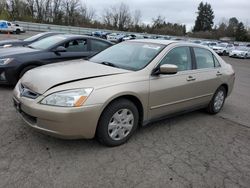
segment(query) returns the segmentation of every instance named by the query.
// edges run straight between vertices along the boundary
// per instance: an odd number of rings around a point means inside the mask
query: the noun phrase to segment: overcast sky
[[[100,19],[104,9],[117,4],[123,2],[129,5],[131,11],[138,9],[142,12],[142,21],[146,23],[150,23],[153,17],[158,17],[156,16],[161,15],[165,17],[167,22],[170,22],[182,24],[186,24],[188,31],[193,27],[195,21],[197,8],[201,0],[82,0],[88,7],[92,7],[96,10],[97,18]],[[210,3],[214,11],[215,17],[214,24],[219,24],[223,20],[227,20],[231,17],[236,17],[246,25],[250,26],[250,0],[208,0],[202,2],[206,2]]]

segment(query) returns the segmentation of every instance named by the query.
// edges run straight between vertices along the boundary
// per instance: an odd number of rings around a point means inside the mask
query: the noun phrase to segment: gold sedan
[[[231,66],[223,61],[215,52],[204,46],[174,41],[143,39],[123,42],[113,46],[96,55],[88,60],[77,60],[39,67],[29,71],[20,79],[14,90],[13,102],[16,108],[26,123],[32,127],[47,134],[69,139],[80,138],[88,139],[97,137],[100,142],[109,146],[116,146],[124,143],[132,136],[138,126],[178,113],[201,108],[206,108],[209,113],[214,114],[219,112],[223,106],[226,97],[230,95],[234,85],[235,73]]]

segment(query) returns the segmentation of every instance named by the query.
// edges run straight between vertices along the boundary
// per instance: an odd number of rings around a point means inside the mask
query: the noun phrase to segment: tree
[[[237,18],[235,17],[233,17],[229,19],[228,27],[227,27],[226,31],[226,35],[229,37],[236,37],[236,30],[238,26],[239,22]]]
[[[247,39],[247,30],[245,28],[244,24],[241,22],[240,22],[237,27],[236,32],[236,40],[239,41],[246,41]]]
[[[198,7],[198,15],[196,19],[195,24],[193,31],[195,32],[202,31],[208,31],[212,30],[214,15],[214,13],[210,4],[201,2]]]
[[[106,8],[103,16],[103,20],[104,24],[105,24],[110,27],[111,26],[116,29],[123,30],[127,30],[131,24],[131,19],[132,21],[131,14],[129,8],[129,6],[124,3],[120,3],[122,4],[118,4],[115,6],[110,7],[112,8],[107,9]]]
[[[134,27],[139,26],[141,22],[141,19],[142,15],[140,10],[135,10],[133,17],[133,23]]]

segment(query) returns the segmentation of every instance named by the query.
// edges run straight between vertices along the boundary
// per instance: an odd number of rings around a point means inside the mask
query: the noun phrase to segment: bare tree
[[[83,23],[87,23],[87,24],[92,22],[95,16],[95,10],[93,8],[89,8],[86,6],[87,5],[82,3],[79,10],[80,15]]]
[[[117,29],[124,30],[128,28],[131,22],[131,16],[130,11],[128,5],[122,3],[107,9],[105,9],[103,17],[103,21],[105,25],[110,26],[111,26]]]
[[[134,27],[137,26],[138,26],[142,23],[141,22],[142,15],[140,10],[135,10],[134,12],[133,19],[133,23]]]
[[[65,23],[68,25],[75,25],[76,23],[76,18],[79,14],[79,8],[80,4],[78,0],[64,0],[63,4],[65,13]]]

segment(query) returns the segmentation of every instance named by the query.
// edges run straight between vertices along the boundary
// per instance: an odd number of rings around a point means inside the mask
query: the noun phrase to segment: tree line
[[[209,38],[213,39],[214,38],[218,39],[222,37],[229,37],[235,39],[233,40],[242,41],[250,41],[250,34],[245,27],[243,23],[244,22],[241,22],[235,17],[230,18],[228,21],[222,21],[219,25],[219,26],[214,25],[214,21],[213,23],[214,17],[214,13],[210,4],[201,2],[198,7],[197,17],[195,23],[195,25],[193,29],[193,33],[189,34],[194,37]]]
[[[184,36],[186,35],[194,37],[211,38],[217,38],[224,36],[233,37],[237,40],[244,41],[250,40],[250,37],[243,23],[238,21],[237,19],[229,20],[229,23],[221,23],[218,27],[214,26],[213,19],[214,21],[214,13],[210,4],[201,2],[199,5],[195,25],[192,32],[186,32],[186,27],[184,24],[180,24],[167,22],[165,18],[160,15],[155,18],[154,17],[149,25],[142,22],[142,14],[140,10],[131,11],[129,6],[123,2],[104,9],[102,14],[99,19],[95,9],[89,7],[85,4],[78,0],[0,0],[0,19],[14,20],[56,24],[61,25],[66,25],[104,29],[111,29],[124,31],[148,33],[167,35]]]

